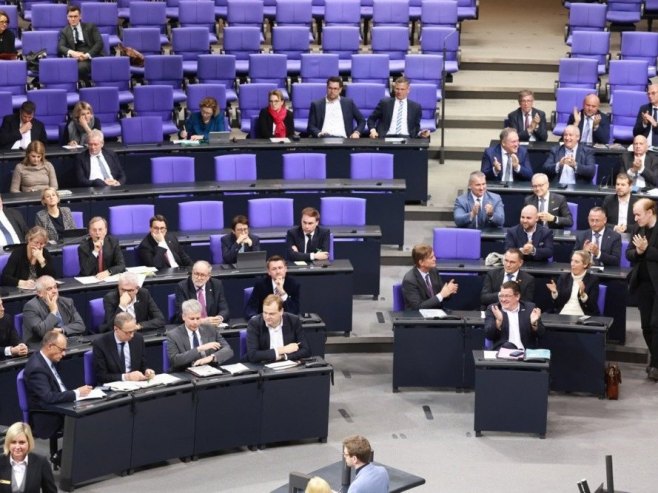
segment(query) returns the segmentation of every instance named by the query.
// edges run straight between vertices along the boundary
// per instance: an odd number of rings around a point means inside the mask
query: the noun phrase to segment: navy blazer
[[[498,145],[485,149],[481,162],[481,170],[486,176],[488,180],[502,181],[503,176],[502,170],[496,175],[493,167],[494,157],[502,165],[503,161],[502,154],[502,147],[499,143]],[[528,181],[532,179],[533,171],[528,152],[525,147],[520,146],[517,152],[520,168],[518,172],[512,169],[514,181]]]
[[[118,240],[110,235],[106,235],[102,247],[104,268],[109,271],[111,275],[124,272],[126,268],[124,258]],[[80,266],[80,276],[90,276],[98,274],[98,258],[93,254],[94,248],[92,239],[88,237],[78,246],[78,254]]]
[[[50,463],[46,458],[34,453],[28,453],[28,463],[25,474],[24,486],[23,493],[57,493],[58,491],[54,478]],[[12,493],[11,482],[13,470],[10,461],[10,457],[3,454],[0,457],[0,493]]]
[[[108,382],[121,381],[123,374],[127,372],[123,370],[115,337],[114,330],[93,340],[94,370],[98,385],[103,384]],[[147,370],[145,354],[146,352],[143,336],[137,331],[124,349],[130,351],[131,367],[131,371],[139,371],[143,373]]]
[[[210,342],[216,342],[221,345],[218,351],[206,350],[204,355],[198,349],[191,346],[189,337],[185,325],[181,324],[167,332],[168,356],[172,371],[181,371],[189,367],[197,360],[207,356],[214,355],[214,361],[210,364],[218,365],[230,360],[233,356],[233,350],[223,337],[220,332],[216,327],[207,325],[201,325],[198,329],[197,333],[199,337],[200,346]]]
[[[90,174],[91,166],[90,162],[91,158],[89,149],[77,155],[75,167],[77,182],[80,187],[102,187],[107,186],[104,181],[100,179],[90,180]],[[113,178],[123,185],[126,183],[126,178],[125,173],[120,163],[118,156],[111,150],[103,148],[101,152],[109,168]]]
[[[134,305],[136,323],[140,324],[142,330],[156,330],[164,328],[165,324],[165,319],[161,311],[152,297],[148,289],[144,288],[139,288],[136,294],[136,301]],[[119,307],[119,302],[120,298],[118,289],[112,289],[103,298],[103,303],[105,316],[103,322],[99,328],[100,332],[112,331],[116,315],[123,312]]]
[[[619,203],[617,195],[613,193],[613,194],[606,196],[601,207],[605,210],[607,218],[607,224],[613,225],[613,226],[618,224],[619,207]],[[629,202],[626,221],[627,231],[630,230],[630,226],[635,225],[635,220],[633,212],[633,205],[639,198],[636,196],[630,195]]]
[[[611,226],[606,226],[602,231],[600,247],[600,255],[599,259],[593,259],[594,265],[614,266],[619,268],[621,257],[621,235],[613,230]],[[574,250],[582,250],[586,241],[592,241],[592,229],[576,232],[576,240]]]
[[[276,354],[274,349],[270,349],[270,338],[268,329],[262,315],[257,315],[249,320],[247,328],[247,357],[249,362],[254,363],[264,363],[271,362],[276,360]],[[293,360],[297,360],[310,356],[310,350],[299,317],[293,314],[287,313],[283,313],[282,324],[283,345],[294,343],[300,344],[298,351],[288,354],[288,359]]]
[[[574,220],[565,197],[550,190],[549,196],[548,211],[557,218],[557,222],[553,222],[546,224],[547,227],[553,229],[563,229],[570,228],[573,224]],[[539,211],[539,198],[534,194],[527,196],[524,200],[524,205],[534,205]]]
[[[505,222],[505,216],[503,203],[500,195],[490,192],[485,192],[481,200],[482,205],[479,213],[477,217],[477,228],[480,229],[492,227],[502,227]],[[470,212],[474,205],[474,201],[471,192],[469,191],[456,198],[453,209],[453,216],[456,227],[476,229],[476,217],[471,218]],[[484,210],[484,206],[492,203],[494,210],[493,216],[489,217]]]
[[[0,360],[7,358],[4,353],[5,348],[9,347],[13,347],[17,345],[21,342],[17,332],[14,327],[12,316],[5,314],[0,320]]]
[[[532,243],[535,248],[535,255],[524,255],[524,261],[546,261],[553,256],[554,247],[553,242],[553,232],[549,229],[537,223],[535,232],[532,237]],[[515,248],[521,248],[528,242],[528,236],[520,224],[507,230],[504,249]]]
[[[16,141],[21,140],[20,125],[21,125],[19,112],[4,116],[0,128],[0,148],[6,149],[10,149]],[[37,140],[43,143],[44,145],[47,144],[48,140],[44,124],[34,117],[31,121],[32,127],[30,132],[31,140],[32,142]]]
[[[484,277],[483,286],[480,297],[481,307],[484,311],[488,305],[498,302],[498,296],[501,286],[505,279],[505,271],[503,267],[487,271]],[[519,270],[516,281],[521,291],[521,300],[532,302],[534,299],[535,285],[535,280],[533,276],[522,270]]]
[[[585,292],[588,297],[587,302],[582,302],[579,297],[578,301],[585,315],[599,315],[598,301],[599,293],[599,280],[598,276],[586,272],[583,280],[585,287]],[[568,301],[571,296],[573,285],[573,278],[570,272],[562,274],[557,281],[558,297],[553,301],[556,313],[560,312]]]
[[[643,123],[643,113],[647,113],[652,114],[652,104],[648,103],[641,106],[638,111],[633,129],[633,136],[642,135],[648,137],[652,130],[652,126],[647,124],[646,128]],[[653,145],[657,145],[658,142],[652,142]]]
[[[237,238],[233,232],[232,232],[221,237],[221,244],[223,263],[226,264],[235,264],[237,260],[237,255],[242,245],[240,245],[236,242]],[[252,241],[252,246],[244,245],[244,252],[260,251],[260,240],[258,236],[250,233],[249,237]]]
[[[580,183],[591,184],[594,175],[596,170],[595,164],[594,155],[590,148],[584,145],[578,145],[576,151],[576,158],[575,179],[576,183]],[[555,182],[559,182],[561,174],[564,168],[562,165],[559,169],[559,173],[556,169],[556,166],[559,162],[566,154],[566,147],[563,145],[557,145],[552,147],[544,163],[543,170],[548,176],[553,178]]]
[[[375,128],[380,138],[385,138],[391,125],[395,103],[395,97],[390,97],[381,99],[376,107],[368,118],[367,123],[369,129]],[[418,138],[421,130],[420,125],[422,114],[421,105],[407,98],[407,125],[410,138]]]
[[[346,137],[349,138],[352,133],[356,131],[362,134],[365,130],[366,120],[352,99],[344,97],[341,97],[339,101],[341,108],[343,118]],[[324,122],[326,107],[326,98],[311,102],[311,105],[308,120],[307,131],[310,136],[317,137],[322,130]],[[356,127],[354,124],[356,121]]]
[[[19,211],[15,209],[9,208],[3,206],[2,210],[7,218],[7,219],[12,226],[15,232],[18,237],[19,243],[23,243],[28,230],[27,225],[23,216]]]
[[[518,313],[520,337],[524,348],[537,348],[540,338],[545,332],[545,328],[540,318],[537,325],[537,329],[533,331],[530,320],[530,316],[536,305],[532,302],[520,300],[519,315]],[[492,310],[493,304],[487,307],[485,314],[485,319],[484,326],[486,338],[494,342],[494,347],[499,347],[509,340],[509,318],[507,313],[503,311],[503,322],[499,331],[496,326],[495,317]],[[502,310],[500,303],[496,303],[497,307]]]
[[[245,317],[248,319],[258,314],[262,313],[262,303],[267,296],[273,293],[272,279],[269,275],[265,275],[254,284],[253,290],[245,308]],[[297,315],[300,313],[300,284],[294,279],[287,274],[284,281],[283,287],[288,296],[284,304],[284,311]]]
[[[605,113],[598,111],[597,114],[601,116],[599,126],[592,133],[592,144],[608,144],[610,141],[610,117]],[[584,123],[586,118],[583,111],[581,109],[580,114],[581,118],[578,127],[582,139]],[[575,121],[573,114],[571,114],[567,123],[567,125],[573,125]]]
[[[446,299],[440,301],[436,295],[440,292],[444,284],[439,274],[438,270],[434,269],[429,271],[431,285],[434,295],[430,297],[423,277],[415,266],[404,275],[402,283],[402,291],[405,310],[414,310],[423,309],[442,308]]]
[[[172,267],[166,257],[166,249],[160,246],[149,232],[143,239],[137,249],[137,251],[141,264],[159,269]],[[187,267],[192,265],[193,261],[180,244],[175,234],[169,232],[165,234],[164,239],[168,246],[177,264],[182,267]]]
[[[520,141],[527,142],[530,140],[530,135],[525,128],[525,118],[520,107],[508,114],[509,127],[514,128],[518,133]],[[546,141],[548,136],[547,129],[547,124],[545,112],[532,107],[532,119],[539,113],[540,119],[538,127],[533,133],[535,137],[536,141]]]
[[[304,253],[305,237],[301,226],[297,226],[287,231],[286,238],[287,249],[286,254],[287,259],[291,261],[311,261],[310,251],[314,253],[320,251],[325,252],[329,252],[330,246],[330,230],[319,226],[316,229],[309,243],[308,248],[309,253]],[[298,251],[291,249],[294,245]]]
[[[645,181],[648,188],[653,188],[658,186],[658,156],[651,152],[646,153],[644,163],[644,170],[640,175]],[[622,155],[623,169],[626,173],[632,167],[634,159],[634,152],[627,152]]]
[[[229,309],[224,292],[222,282],[214,278],[210,278],[207,282],[205,287],[206,307],[207,316],[222,316],[226,323],[229,319]],[[182,303],[187,300],[192,299],[197,299],[196,289],[190,276],[188,278],[178,283],[175,290],[175,300],[176,308],[174,318],[174,322],[179,323],[183,323],[182,314]]]

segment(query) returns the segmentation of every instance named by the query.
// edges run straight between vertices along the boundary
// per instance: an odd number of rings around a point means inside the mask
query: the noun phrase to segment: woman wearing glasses
[[[280,90],[276,89],[269,92],[268,99],[269,103],[268,107],[261,110],[256,126],[256,137],[268,139],[271,138],[279,138],[292,137],[294,134],[294,124],[292,111],[288,110],[285,105],[283,95]]]
[[[181,139],[200,140],[208,140],[209,132],[225,131],[224,115],[220,111],[219,105],[215,98],[207,97],[200,101],[199,106],[199,112],[192,113],[185,123],[185,127],[180,133]]]
[[[0,10],[0,59],[5,60],[15,60],[17,57],[17,51],[15,45],[15,35],[9,28],[9,15],[4,11]]]

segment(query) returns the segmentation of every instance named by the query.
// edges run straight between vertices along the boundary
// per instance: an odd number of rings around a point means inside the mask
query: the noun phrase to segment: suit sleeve
[[[651,125],[645,125],[643,121],[643,113],[647,111],[647,106],[642,106],[638,112],[633,130],[633,136],[642,135],[646,137],[651,130]]]
[[[138,322],[142,330],[157,330],[163,328],[165,325],[165,320],[164,316],[154,300],[151,296],[148,296],[147,305],[148,303],[147,314],[148,312],[147,320]]]
[[[215,341],[220,344],[220,349],[214,353],[214,358],[215,362],[219,365],[232,358],[234,353],[231,347],[222,336],[218,330],[214,329],[215,335]]]
[[[263,296],[261,294],[261,282],[256,282],[253,288],[252,293],[245,307],[245,316],[248,320],[260,312],[259,301]]]
[[[560,146],[553,146],[550,150],[542,168],[544,173],[548,175],[550,180],[560,173],[562,168],[558,164],[560,160],[559,156],[559,152]]]
[[[304,358],[310,357],[310,349],[305,337],[305,333],[300,320],[296,317],[288,317],[291,321],[294,337],[294,341],[289,342],[296,342],[299,346],[298,350],[292,353],[288,354],[288,360],[298,360]]]
[[[520,168],[518,172],[514,171],[515,176],[519,179],[530,181],[534,173],[533,170],[532,165],[530,161],[528,152],[523,152],[523,157],[520,161]],[[522,153],[519,151],[519,155]]]
[[[610,119],[608,115],[604,113],[600,113],[601,115],[601,119],[599,125],[593,133],[593,143],[608,144],[610,141]]]
[[[100,343],[95,341],[93,345],[94,365],[94,370],[98,383],[101,384],[122,380],[122,373],[112,373],[108,367],[107,354],[100,346]]]
[[[548,230],[546,235],[543,239],[543,245],[536,246],[535,251],[534,260],[541,261],[545,261],[552,257],[554,252],[553,237],[553,232],[550,230]]]
[[[529,275],[525,281],[525,300],[522,294],[522,298],[526,301],[528,301],[533,302],[534,298],[535,288],[535,279],[533,276]]]
[[[91,47],[88,52],[91,57],[95,57],[102,56],[103,46],[103,42],[102,38],[98,29],[94,24],[89,23],[85,26],[88,26],[87,33],[85,34],[89,34]]]
[[[492,198],[491,202],[494,208],[494,212],[492,216],[487,216],[487,226],[503,227],[505,222],[505,216],[504,207],[501,197],[491,197],[491,195],[486,195],[490,198]],[[483,203],[486,205],[487,201]]]
[[[491,148],[485,150],[482,156],[481,163],[481,172],[485,174],[486,178],[489,180],[499,180],[499,174],[496,174],[493,165],[493,158],[494,154]]]
[[[566,199],[563,197],[559,206],[558,217],[558,224],[560,228],[569,228],[573,225],[574,221]]]
[[[367,120],[367,125],[369,130],[377,129],[377,124],[381,122],[383,115],[383,107],[386,100],[385,98],[381,99],[375,108],[370,115]],[[378,137],[382,138],[385,136],[381,135]]]
[[[108,156],[114,164],[112,172],[114,179],[118,181],[121,185],[125,185],[126,181],[126,176],[122,166],[118,157],[116,154],[113,153]]]
[[[14,127],[13,120],[16,118],[12,115],[8,115],[3,118],[2,124],[0,127],[0,144],[3,148],[10,149],[14,142],[21,139],[20,131],[18,126]]]
[[[467,209],[468,205],[468,201],[460,200],[464,197],[456,197],[453,208],[453,213],[454,221],[457,227],[464,228],[475,228],[475,218],[471,217],[470,210]]]
[[[46,404],[56,404],[64,402],[71,402],[75,401],[75,391],[69,390],[63,392],[52,390],[47,372],[51,371],[45,367],[28,372],[26,367],[25,383],[29,393],[38,396],[40,401]]]
[[[172,370],[181,370],[190,366],[195,361],[201,358],[202,356],[198,349],[192,348],[188,350],[184,350],[184,347],[180,344],[181,342],[180,337],[175,337],[171,334],[167,333],[168,351],[168,356]],[[180,334],[177,329],[173,329],[177,332],[177,336],[186,337]]]
[[[271,123],[270,118],[268,118],[267,108],[265,108],[260,111],[259,116],[256,122],[256,138],[269,139],[272,135]]]
[[[38,122],[38,126],[33,124],[33,133],[34,135],[34,130],[36,130],[36,135],[31,138],[34,140],[38,140],[45,144],[48,142],[48,139],[45,127],[42,122]]]
[[[221,237],[221,243],[223,263],[226,264],[232,264],[236,263],[237,259],[237,254],[241,246],[236,242],[232,241],[232,234],[230,233]]]
[[[582,162],[578,163],[577,170],[577,174],[583,179],[589,181],[592,179],[596,170],[595,163],[594,154],[590,150],[583,146],[582,148]]]
[[[310,261],[311,259],[309,253],[303,253],[303,244],[300,246],[296,241],[294,230],[288,230],[286,234],[286,246],[287,258],[292,261]],[[297,247],[298,251],[293,250],[293,246]]]
[[[84,243],[80,244],[78,248],[78,253],[80,268],[80,276],[86,276],[95,275],[97,268],[97,260],[91,251],[88,244],[88,240],[84,240],[83,239]]]
[[[137,251],[141,264],[154,267],[161,270],[165,265],[164,258],[166,250],[156,245],[154,250],[151,244],[148,243],[148,238],[144,238],[140,244]]]
[[[487,306],[493,303],[498,302],[498,292],[494,290],[494,281],[493,277],[494,273],[493,271],[488,271],[484,277],[483,286],[480,297],[480,301],[481,305]]]
[[[70,319],[69,323],[63,326],[62,328],[66,336],[81,334],[85,333],[86,329],[85,325],[79,313],[75,307],[73,300],[69,299],[64,299],[60,298],[62,304],[68,312]]]
[[[501,337],[502,333],[503,332],[496,327],[496,322],[494,314],[493,316],[492,306],[494,305],[489,305],[485,312],[485,319],[484,323],[485,337],[490,340],[494,342],[498,341]]]
[[[310,106],[308,121],[307,126],[307,132],[310,136],[314,137],[318,137],[318,136],[321,131],[321,122],[318,121],[317,109],[317,105],[314,101]]]
[[[188,254],[185,250],[180,244],[177,239],[172,240],[173,245],[180,260],[178,263],[182,266],[192,266],[194,262],[192,258]]]
[[[124,272],[126,269],[124,258],[119,244],[117,240],[112,239],[112,249],[111,262],[112,266],[108,269],[111,275]]]
[[[285,118],[284,122],[286,129],[286,136],[289,138],[293,137],[295,134],[294,118],[293,113],[292,111],[288,110]]]
[[[99,328],[99,332],[103,333],[109,331],[113,328],[114,319],[120,311],[118,307],[118,300],[115,292],[111,291],[103,297],[104,319],[102,323]]]
[[[421,294],[419,285],[415,282],[415,278],[408,279],[410,276],[405,275],[402,285],[402,289],[405,306],[405,310],[415,310],[429,308],[442,308],[442,303],[436,295],[428,299],[424,300]]]
[[[182,316],[182,303],[188,299],[190,299],[186,295],[183,289],[179,283],[175,289],[175,311],[174,316],[172,322],[177,323],[183,323]]]
[[[297,315],[300,313],[300,285],[296,282],[290,282],[286,288],[284,283],[284,287],[288,296],[284,303],[284,310],[289,313]]]
[[[247,329],[247,358],[250,363],[269,362],[276,360],[276,353],[274,349],[260,349],[260,330],[259,326],[262,320],[259,316],[249,321]]]
[[[66,34],[66,27],[60,31],[58,39],[58,52],[60,56],[65,57],[68,55],[68,52],[71,48],[68,41]]]
[[[507,230],[505,238],[505,244],[504,249],[506,250],[510,248],[519,248],[523,245],[518,245],[515,238],[514,233],[515,230],[511,228]]]
[[[356,127],[353,128],[353,131],[359,132],[359,134],[363,134],[365,130],[366,125],[366,121],[363,115],[359,109],[356,105],[352,99],[352,114],[353,118],[356,122]],[[349,137],[349,133],[347,136]]]
[[[28,303],[24,306],[23,315],[24,338],[25,342],[33,342],[41,340],[47,331],[54,329],[58,321],[55,315],[49,312],[43,320],[36,304],[37,303]]]
[[[47,460],[40,456],[36,462],[40,470],[40,481],[41,493],[57,493],[58,489],[56,485],[51,467]],[[36,459],[35,454],[30,454],[30,460]],[[29,469],[27,472],[29,473]]]
[[[621,236],[618,234],[614,234],[612,237],[612,242],[610,252],[605,252],[601,249],[599,260],[605,265],[618,267],[620,265],[621,255]]]
[[[586,284],[585,288],[587,296],[587,300],[584,302],[579,298],[579,302],[583,311],[587,315],[593,315],[595,316],[600,314],[598,306],[599,288],[599,282],[598,277],[590,274],[589,275],[591,278]]]
[[[223,320],[226,322],[228,322],[230,314],[229,312],[229,308],[221,281],[216,286],[219,297],[219,311],[218,315],[222,316]]]
[[[547,141],[548,136],[547,131],[547,125],[546,116],[543,111],[537,110],[537,112],[540,116],[540,122],[537,128],[534,132],[535,137],[537,141]]]
[[[13,287],[17,287],[20,280],[19,276],[20,272],[19,273],[20,252],[17,250],[24,247],[17,247],[10,255],[4,268],[2,272],[1,279],[3,286]]]
[[[89,179],[89,175],[87,170],[85,170],[85,166],[83,158],[84,153],[81,153],[77,156],[76,161],[75,169],[76,175],[76,181],[80,187],[88,187],[95,186],[93,187],[105,186],[105,183],[101,180],[95,179],[97,180],[92,181]]]

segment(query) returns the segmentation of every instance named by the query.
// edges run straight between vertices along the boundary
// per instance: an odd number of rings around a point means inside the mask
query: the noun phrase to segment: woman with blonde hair
[[[18,422],[11,425],[7,430],[4,442],[4,453],[0,458],[0,492],[11,492],[18,491],[22,493],[57,493],[57,489],[51,468],[46,458],[32,452],[35,446],[31,428],[27,423]]]
[[[32,141],[27,147],[25,151],[25,157],[14,169],[10,189],[11,193],[40,191],[47,187],[58,187],[57,177],[53,165],[45,159],[45,147],[43,143],[39,141]]]
[[[13,249],[13,250],[1,275],[2,285],[6,286],[17,287],[23,289],[35,289],[35,285],[36,279],[44,275],[56,277],[53,258],[45,248],[48,241],[48,235],[45,229],[36,225],[28,231],[25,238],[26,246],[21,245]]]
[[[64,130],[63,141],[70,146],[83,146],[87,144],[88,138],[93,129],[101,130],[101,124],[100,120],[94,117],[92,105],[84,101],[79,101],[73,108],[71,118]]]
[[[310,479],[305,490],[305,493],[333,493],[331,487],[328,482],[319,476],[316,476]]]
[[[562,274],[558,279],[557,283],[553,280],[546,285],[550,292],[557,313],[569,315],[599,315],[598,303],[599,287],[599,280],[598,276],[591,274],[587,271],[591,264],[591,256],[589,252],[582,250],[577,250],[572,253],[571,262],[571,272]]]
[[[69,207],[59,207],[60,199],[56,189],[52,187],[48,187],[42,191],[41,198],[41,202],[45,208],[37,212],[34,225],[42,227],[47,231],[49,240],[54,242],[58,240],[63,231],[77,228]]]

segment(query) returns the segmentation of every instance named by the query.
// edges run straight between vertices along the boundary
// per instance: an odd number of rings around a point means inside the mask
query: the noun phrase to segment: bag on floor
[[[617,364],[609,363],[606,369],[605,379],[606,383],[606,393],[607,399],[612,400],[618,400],[619,394],[619,385],[622,381],[621,372]]]

